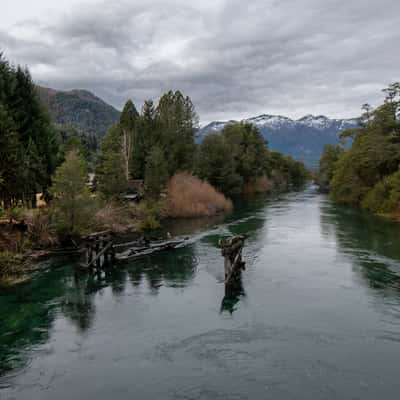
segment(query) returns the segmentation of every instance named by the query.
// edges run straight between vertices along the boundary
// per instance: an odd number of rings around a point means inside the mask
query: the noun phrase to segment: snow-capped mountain
[[[331,119],[322,115],[315,116],[311,115],[307,115],[299,119],[294,120],[284,116],[263,114],[258,116],[249,118],[244,120],[257,126],[267,141],[270,148],[292,156],[297,159],[305,161],[309,166],[316,166],[319,160],[324,144],[337,144],[339,137],[339,132],[346,129],[358,126],[358,119]],[[201,142],[206,135],[219,132],[228,124],[234,123],[238,121],[230,120],[232,121],[215,121],[201,128],[197,134],[197,141]]]

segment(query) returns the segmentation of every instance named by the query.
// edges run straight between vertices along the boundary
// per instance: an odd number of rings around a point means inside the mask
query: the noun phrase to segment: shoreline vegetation
[[[126,101],[118,123],[109,128],[99,147],[82,132],[63,126],[57,126],[51,122],[46,109],[40,103],[37,91],[28,70],[10,65],[0,54],[0,246],[0,283],[12,276],[20,278],[29,267],[31,258],[57,246],[78,246],[80,237],[92,231],[109,229],[117,233],[142,232],[159,228],[163,219],[206,217],[231,211],[233,206],[229,196],[289,189],[302,183],[310,177],[304,164],[280,153],[270,150],[257,127],[247,123],[239,123],[226,126],[221,133],[208,135],[199,145],[194,142],[198,126],[198,118],[190,98],[179,91],[165,93],[155,105],[151,99],[145,102],[139,113],[131,100]]]
[[[325,146],[320,162],[319,170],[316,180],[322,190],[329,193],[331,198],[337,203],[360,208],[376,215],[400,221],[400,83],[396,82],[383,89],[385,96],[384,103],[373,109],[368,103],[362,106],[363,111],[357,128],[343,131],[340,136],[341,142],[337,146],[329,145]],[[350,142],[350,146],[346,146],[346,142]]]

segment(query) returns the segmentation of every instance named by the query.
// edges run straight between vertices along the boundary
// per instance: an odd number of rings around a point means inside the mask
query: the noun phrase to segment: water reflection
[[[400,227],[397,223],[351,209],[336,206],[327,201],[321,203],[321,231],[327,237],[333,236],[341,254],[351,259],[353,264],[353,270],[365,280],[371,288],[383,290],[394,290],[393,294],[400,295],[400,238],[398,234]]]
[[[107,287],[115,298],[122,296],[125,292],[146,285],[152,294],[156,295],[162,286],[179,287],[185,287],[193,280],[196,272],[197,262],[192,246],[172,252],[166,252],[136,260],[113,270],[99,274],[78,272],[72,265],[41,273],[30,282],[0,293],[0,376],[5,374],[9,371],[23,366],[28,361],[28,352],[34,347],[46,342],[49,338],[55,319],[59,314],[76,327],[79,333],[83,334],[91,328],[95,320],[97,294]]]
[[[56,270],[42,275],[25,284],[20,284],[17,288],[1,289],[0,294],[0,376],[4,375],[7,371],[22,367],[26,361],[27,357],[25,351],[39,344],[46,342],[49,337],[49,332],[53,324],[57,309],[57,299],[65,293],[65,282],[63,273],[60,274],[60,270]]]
[[[225,294],[223,299],[221,303],[220,311],[221,313],[225,311],[229,312],[232,315],[235,310],[237,309],[237,305],[241,299],[246,296],[243,285],[242,279],[240,278],[232,285],[225,285]]]

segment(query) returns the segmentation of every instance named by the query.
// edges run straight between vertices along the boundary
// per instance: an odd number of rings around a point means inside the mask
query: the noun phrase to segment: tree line
[[[198,127],[198,118],[191,100],[179,91],[174,92],[170,91],[161,97],[156,108],[152,101],[145,101],[140,114],[130,100],[126,103],[119,122],[108,131],[101,146],[96,172],[98,189],[108,197],[124,190],[130,178],[143,179],[148,196],[155,198],[159,196],[169,178],[179,171],[188,171],[211,184],[221,192],[228,195],[242,192],[245,188],[254,185],[261,176],[267,178],[276,185],[286,187],[303,183],[308,178],[308,172],[303,163],[268,149],[268,145],[257,126],[247,123],[228,124],[221,133],[208,135],[199,146],[195,144],[195,134]]]
[[[57,167],[64,161],[66,153],[77,147],[88,162],[94,162],[94,157],[97,147],[97,140],[93,135],[89,135],[67,126],[57,126],[51,123],[47,110],[42,105],[28,69],[12,65],[0,54],[0,200],[4,208],[10,208],[22,203],[25,207],[35,205],[37,193],[43,193],[48,198],[53,175]]]
[[[35,88],[28,70],[19,66],[13,67],[0,55],[0,197],[5,207],[10,207],[20,202],[27,204],[32,201],[32,196],[39,192],[44,191],[50,186],[51,178],[57,165],[57,159],[58,147],[56,139],[56,133],[45,111],[42,107],[36,95]]]
[[[195,176],[209,183],[222,193],[228,195],[250,191],[270,190],[272,186],[283,188],[302,183],[309,175],[302,163],[275,151],[271,151],[257,127],[247,123],[228,124],[220,134],[210,135],[200,144],[195,144],[195,137],[198,127],[198,117],[191,99],[178,91],[170,91],[161,96],[156,105],[152,100],[145,101],[139,112],[131,100],[127,101],[117,123],[109,128],[99,148],[96,139],[71,127],[52,124],[46,110],[42,107],[28,69],[12,66],[0,55],[0,201],[4,210],[18,206],[34,207],[37,193],[44,193],[51,206],[52,216],[63,233],[78,233],[77,225],[90,223],[90,208],[96,198],[106,201],[117,199],[121,193],[126,192],[132,180],[138,180],[144,184],[146,198],[153,203],[159,201],[172,177],[180,172]],[[89,166],[95,173],[95,194],[89,192],[87,183]],[[195,181],[191,180],[192,188]]]
[[[340,135],[341,143],[336,146],[326,146],[320,161],[318,180],[322,188],[329,191],[333,199],[340,203],[354,206],[358,206],[378,214],[399,214],[400,208],[400,83],[395,83],[384,89],[385,99],[382,104],[373,109],[368,103],[362,106],[363,111],[357,128],[344,131]],[[350,149],[343,145],[346,140],[351,142]]]

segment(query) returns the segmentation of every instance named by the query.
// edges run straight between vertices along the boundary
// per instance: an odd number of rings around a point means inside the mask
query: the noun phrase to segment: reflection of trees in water
[[[82,333],[91,327],[94,317],[95,312],[94,295],[99,289],[100,285],[93,274],[79,274],[75,272],[72,276],[68,277],[65,292],[61,305],[61,310],[65,317],[66,317],[74,323]]]
[[[207,230],[214,227],[223,222],[226,217],[227,216],[223,214],[219,214],[219,215],[208,217],[189,219],[175,219],[167,220],[163,222],[163,231],[168,232],[174,237],[179,236],[192,235],[198,232]]]
[[[324,235],[328,237],[334,234],[336,241],[341,252],[352,260],[354,267],[360,267],[353,270],[361,272],[363,278],[365,278],[371,288],[378,289],[394,290],[398,293],[400,289],[400,241],[399,231],[400,227],[397,223],[385,220],[381,218],[348,208],[337,207],[330,203],[325,203],[321,208],[321,228]]]
[[[75,271],[72,276],[68,277],[64,296],[61,305],[61,310],[66,317],[82,332],[86,331],[92,326],[94,319],[96,310],[95,303],[95,297],[96,293],[105,288],[110,287],[113,295],[118,296],[124,293],[126,287],[127,277],[127,272],[123,269],[116,268],[106,271],[98,272],[83,272]]]
[[[35,346],[46,342],[58,310],[82,332],[89,330],[95,320],[96,306],[96,293],[105,288],[110,288],[113,296],[121,296],[129,285],[134,289],[146,283],[153,294],[157,294],[161,285],[173,287],[185,287],[194,279],[198,262],[195,253],[195,245],[169,252],[163,252],[129,262],[119,268],[102,275],[80,273],[76,274],[72,268],[65,267],[71,260],[61,259],[53,262],[52,269],[46,272],[38,274],[32,281],[14,288],[3,290],[0,295],[0,375],[24,365],[27,359],[29,350]],[[253,215],[262,211],[266,208],[265,197],[259,197],[237,205],[233,215],[229,216],[219,216],[215,218],[187,221],[174,221],[165,229],[173,233],[183,235],[207,229],[227,220],[226,232],[250,234],[254,239],[264,225],[265,220]],[[233,312],[237,303],[244,294],[243,289],[232,293],[227,293],[220,309]],[[201,240],[216,248],[221,234],[207,235]],[[223,268],[223,260],[221,256],[221,268]]]
[[[140,285],[144,279],[146,280],[153,294],[157,294],[160,287],[165,284],[169,286],[184,287],[194,278],[196,272],[197,262],[194,252],[194,245],[173,251],[161,252],[148,257],[144,257],[136,260],[127,265],[127,271],[131,282],[134,287]]]
[[[157,294],[160,285],[164,285],[184,287],[194,278],[197,264],[192,245],[186,248],[162,253],[137,260],[103,274],[77,272],[70,268],[65,267],[39,274],[29,283],[4,291],[0,295],[0,376],[16,368],[23,366],[28,358],[28,353],[34,346],[46,342],[49,338],[49,333],[58,310],[83,333],[91,327],[95,319],[96,308],[95,303],[96,293],[105,288],[110,288],[113,295],[117,297],[122,295],[126,289],[129,280],[133,288],[140,286],[143,282],[147,282],[153,294]]]
[[[12,288],[2,290],[0,296],[0,376],[11,370],[21,367],[25,364],[28,356],[27,353],[31,348],[48,340],[50,331],[55,317],[58,303],[56,302],[65,292],[65,270],[56,269],[48,272],[39,274],[29,282]]]

